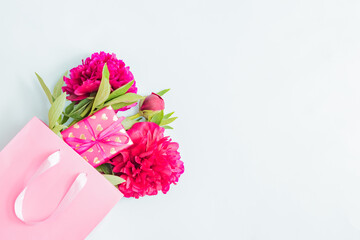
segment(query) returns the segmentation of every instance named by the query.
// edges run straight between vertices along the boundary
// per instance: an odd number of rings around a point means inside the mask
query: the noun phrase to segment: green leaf
[[[59,79],[54,88],[53,93],[53,98],[55,99],[59,97],[61,95],[62,91],[62,87],[64,84],[64,82],[63,77],[67,75],[68,73],[68,71],[66,71],[63,76]]]
[[[104,173],[103,166],[104,165],[99,165],[101,166],[96,167],[96,170],[101,173]]]
[[[164,90],[163,90],[157,93],[158,95],[162,96],[168,92],[169,90],[170,92],[170,89],[166,89]]]
[[[167,126],[161,126],[165,129],[174,129],[170,126],[166,125]]]
[[[164,116],[163,110],[153,115],[150,121],[155,123],[159,125],[161,124],[159,123],[161,123]]]
[[[52,129],[56,126],[55,125],[62,113],[65,105],[66,97],[66,93],[62,93],[53,103],[50,108],[48,115],[49,119],[49,125],[50,129]]]
[[[117,110],[122,108],[126,106],[132,105],[133,104],[137,102],[131,102],[129,103],[120,103],[112,105],[111,105],[114,110]]]
[[[122,121],[121,125],[122,124],[125,130],[129,130],[134,124],[138,122],[138,121],[132,119],[126,118]]]
[[[56,123],[55,127],[51,130],[56,134],[61,133],[59,132],[66,128],[66,126],[62,125],[60,125]]]
[[[109,81],[109,72],[106,62],[103,68],[102,77],[100,85],[98,91],[94,100],[94,103],[91,110],[90,115],[91,115],[96,107],[102,104],[107,100],[109,96],[111,91],[111,87]]]
[[[72,118],[75,120],[76,120],[76,122],[81,120],[85,117],[83,117],[79,114],[72,114],[71,117]]]
[[[73,111],[75,104],[75,102],[71,102],[65,109],[65,114],[69,114]]]
[[[87,99],[84,99],[77,104],[70,113],[67,113],[65,112],[67,116],[72,117],[75,115],[79,115],[83,113],[83,111],[87,108],[89,104],[91,104],[92,101],[93,100],[85,98]]]
[[[64,115],[62,119],[61,124],[65,124],[68,120],[69,118],[68,114],[72,113],[70,112],[73,111],[75,104],[75,102],[71,102],[65,109]]]
[[[100,172],[106,174],[112,174],[112,170],[110,164],[108,163],[104,163],[106,164],[103,164],[97,167],[96,169]]]
[[[169,113],[163,116],[165,117],[162,119],[167,119],[171,117],[175,112],[170,112],[172,113]]]
[[[126,93],[134,83],[134,80],[131,81],[125,85],[119,88],[112,92],[107,100],[108,101],[118,97]]]
[[[146,97],[145,97],[139,101],[139,105],[141,109],[141,105],[142,106],[144,101]]]
[[[133,93],[127,93],[125,94],[120,96],[109,101],[105,103],[105,106],[108,106],[113,105],[119,103],[131,103],[136,102],[141,99],[144,99],[144,97],[140,95]]]
[[[84,111],[80,114],[82,118],[85,118],[90,113],[92,106],[92,102],[90,102],[90,103]]]
[[[35,72],[36,75],[40,84],[44,91],[50,103],[52,104],[54,100],[52,95],[49,89],[46,85],[42,78]]]
[[[175,118],[164,119],[162,120],[160,126],[167,125],[171,123],[177,119],[177,117],[173,117]]]
[[[114,175],[104,174],[103,176],[112,184],[115,186],[116,186],[126,181],[120,177]]]
[[[69,119],[69,117],[65,115],[64,115],[60,122],[60,124],[65,124]]]

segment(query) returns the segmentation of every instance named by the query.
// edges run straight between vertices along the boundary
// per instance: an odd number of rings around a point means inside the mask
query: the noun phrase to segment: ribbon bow
[[[64,140],[69,145],[79,154],[81,155],[95,145],[99,148],[104,159],[108,158],[107,157],[101,145],[105,144],[117,147],[129,142],[129,137],[125,134],[120,132],[123,128],[121,123],[124,117],[120,117],[119,120],[113,123],[97,135],[96,135],[94,130],[87,119],[83,120],[93,138],[89,140],[90,139],[83,139],[71,137],[65,137]],[[110,140],[110,137],[126,137],[125,142],[118,142]]]

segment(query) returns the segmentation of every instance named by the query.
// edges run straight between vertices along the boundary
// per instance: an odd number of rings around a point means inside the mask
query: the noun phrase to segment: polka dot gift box
[[[65,142],[70,146],[88,162],[93,166],[96,167],[107,162],[121,151],[133,144],[121,123],[124,119],[124,117],[118,118],[112,107],[111,106],[101,110],[90,116],[76,123],[61,133]]]

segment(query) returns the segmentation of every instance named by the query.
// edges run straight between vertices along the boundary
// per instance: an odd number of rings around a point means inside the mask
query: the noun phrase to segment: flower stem
[[[142,114],[138,113],[132,116],[128,117],[127,118],[132,120],[137,118],[142,116],[140,115]]]

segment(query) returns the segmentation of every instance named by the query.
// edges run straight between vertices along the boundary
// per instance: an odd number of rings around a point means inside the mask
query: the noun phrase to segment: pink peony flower
[[[103,52],[98,53],[93,53],[90,57],[85,60],[82,60],[82,64],[70,70],[70,78],[64,76],[64,80],[66,85],[61,89],[68,94],[67,99],[73,101],[79,101],[89,97],[91,93],[95,93],[98,89],[101,81],[102,76],[102,72],[104,64],[107,63],[110,75],[110,82],[112,90],[113,91],[126,84],[134,79],[133,75],[123,61],[117,59],[115,54],[111,54]],[[136,83],[134,83],[132,87],[127,92],[137,93]],[[120,110],[126,110],[133,106],[128,106]]]
[[[164,110],[165,106],[164,99],[163,101],[162,97],[155,93],[152,93],[152,94],[146,97],[142,104],[140,108],[141,111],[147,110],[158,111]]]
[[[180,159],[180,155],[178,151],[179,146],[178,143],[173,142],[168,137],[164,137],[164,129],[156,124],[149,122],[141,122],[136,124],[127,132],[134,143],[131,147],[123,151],[110,162],[114,165],[113,172],[127,181],[119,185],[119,190],[123,193],[125,197],[133,197],[138,198],[147,195],[156,195],[160,190],[164,193],[168,193],[171,183],[176,184],[180,176],[184,171],[184,164]]]

